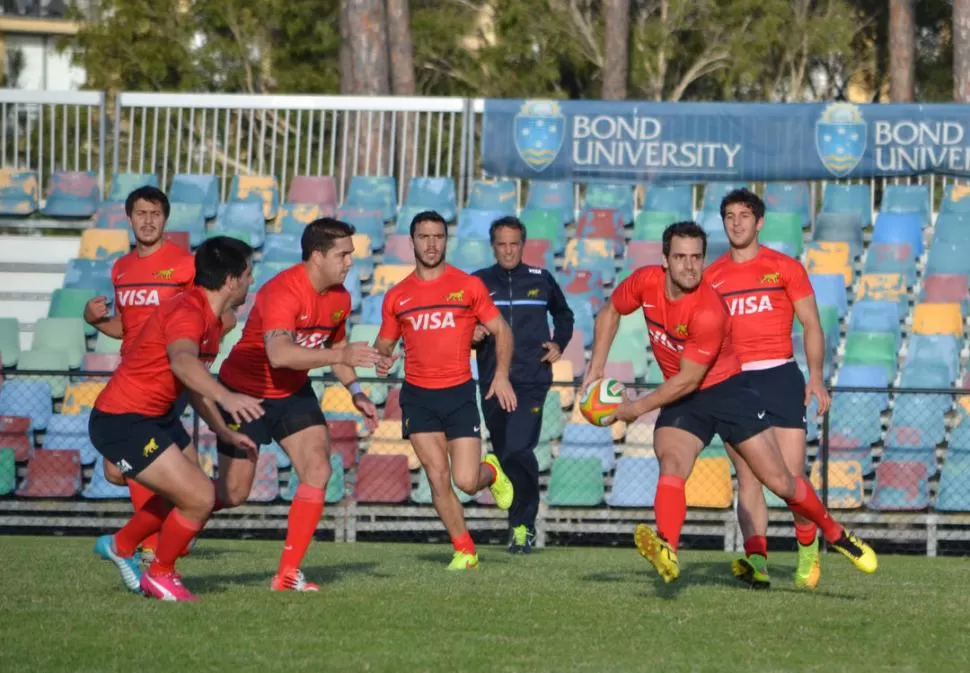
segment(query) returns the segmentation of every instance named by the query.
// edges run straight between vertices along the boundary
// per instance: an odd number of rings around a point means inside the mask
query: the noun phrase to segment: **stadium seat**
[[[261,263],[272,262],[294,264],[302,260],[301,238],[296,234],[271,233],[266,236],[261,258]]]
[[[574,364],[571,360],[564,357],[553,364],[552,368],[553,390],[559,393],[561,402],[563,408],[568,408],[572,407],[575,397],[574,383],[576,375],[574,369]],[[573,341],[577,341],[577,336],[574,330]]]
[[[697,459],[685,486],[686,498],[688,507],[719,509],[725,509],[731,507],[733,503],[733,492],[730,460],[726,457],[702,457]]]
[[[93,171],[81,172],[55,171],[52,175],[45,203],[40,212],[47,217],[64,218],[87,218],[93,216],[99,206],[101,191],[98,184],[97,173]]]
[[[954,242],[935,242],[932,246],[929,253],[925,268],[926,274],[953,274],[970,275],[970,246],[965,240],[958,243]]]
[[[928,224],[932,219],[929,190],[926,185],[912,185],[890,184],[885,187],[880,208],[880,213],[915,213],[919,215],[923,224]]]
[[[670,225],[678,221],[676,213],[657,211],[652,211],[642,210],[636,215],[631,236],[632,241],[661,241],[664,230]]]
[[[354,496],[358,503],[402,503],[408,500],[411,490],[411,483],[407,457],[403,455],[381,455],[368,453],[361,457],[358,468]]]
[[[94,353],[112,354],[116,354],[120,352],[121,340],[110,337],[102,333],[98,333],[95,340]]]
[[[107,480],[104,474],[103,458],[99,455],[96,460],[92,475],[91,481],[81,494],[85,499],[126,499],[130,497],[128,486],[120,486],[113,484]]]
[[[81,383],[73,383],[69,385],[65,394],[64,401],[61,410],[61,414],[71,414],[76,415],[89,413],[93,407],[97,398],[105,386],[105,383],[99,382],[83,382]]]
[[[492,222],[506,215],[502,211],[474,209],[465,207],[461,212],[458,219],[456,234],[457,238],[489,240],[489,232]]]
[[[82,289],[58,288],[53,291],[48,311],[48,317],[67,318],[78,318],[83,317],[84,309],[87,302],[97,295],[91,290]],[[86,336],[93,336],[96,331],[93,327],[85,323],[84,327]]]
[[[821,242],[819,243],[810,243],[805,252],[805,267],[809,274],[839,274],[844,277],[846,286],[850,286],[853,278],[853,273],[851,265],[851,251],[848,243],[840,242]]]
[[[423,468],[418,471],[417,483],[411,493],[410,498],[412,502],[422,505],[428,505],[432,504],[432,492],[426,471]],[[452,488],[459,501],[464,504],[469,502],[473,499],[473,495],[469,495],[460,489],[452,481]]]
[[[579,269],[575,267],[565,267],[555,274],[563,292],[568,296],[588,298],[593,304],[594,311],[598,311],[605,298],[604,284],[600,271],[595,269]]]
[[[473,210],[492,211],[499,212],[505,215],[515,215],[517,211],[517,194],[516,183],[511,180],[500,179],[498,180],[477,180],[472,183],[466,207]]]
[[[573,239],[568,242],[563,261],[563,270],[572,269],[593,271],[597,272],[603,284],[611,284],[615,276],[615,269],[614,258],[616,253],[613,241],[606,239]]]
[[[92,443],[89,434],[89,413],[77,415],[56,414],[52,415],[45,433],[43,447],[45,449],[71,449],[78,450],[83,465],[90,465],[94,464],[99,455]]]
[[[786,214],[790,213],[797,214],[800,218],[803,227],[811,222],[811,195],[809,185],[804,183],[766,182],[764,203],[768,213]]]
[[[738,189],[746,189],[751,190],[751,185],[743,183],[725,182],[709,182],[704,185],[704,191],[701,209],[701,213],[715,213],[720,214],[720,206],[723,199],[727,194]]]
[[[34,452],[28,462],[23,483],[16,493],[18,497],[39,498],[66,498],[75,496],[80,492],[82,483],[82,471],[79,452],[71,450],[44,450]]]
[[[604,209],[584,208],[577,219],[574,237],[580,239],[598,238],[612,241],[617,248],[621,250],[625,241],[624,224],[621,220],[618,212],[610,209]]]
[[[837,389],[856,388],[888,388],[895,372],[883,363],[865,364],[848,362],[839,369],[835,384]],[[871,400],[871,407],[880,411],[889,406],[889,395],[885,392],[879,393],[857,393],[865,396],[865,400]]]
[[[929,507],[929,477],[925,464],[915,461],[902,461],[886,460],[877,465],[875,483],[869,503],[870,508],[880,511],[919,511]]]
[[[817,304],[835,306],[838,310],[840,318],[844,317],[848,308],[847,294],[843,276],[838,274],[813,274],[809,276],[811,284],[815,291]]]
[[[677,214],[680,220],[694,220],[694,204],[693,185],[681,183],[672,183],[670,184],[660,184],[648,185],[645,189],[643,210],[672,212]]]
[[[250,200],[229,202],[219,206],[217,216],[210,235],[224,235],[231,236],[235,233],[245,234],[248,239],[249,244],[256,248],[262,248],[266,233],[266,225],[263,213],[263,206],[261,201]]]
[[[328,428],[331,440],[331,455],[341,455],[344,466],[352,467],[356,465],[359,446],[359,442],[356,422],[351,420],[328,420]]]
[[[898,308],[895,302],[868,300],[859,300],[853,305],[848,327],[849,332],[890,333],[899,336],[900,326]]]
[[[349,186],[347,196],[341,207],[378,211],[381,213],[380,218],[384,221],[392,219],[397,215],[397,187],[395,178],[391,176],[353,176]]]
[[[147,186],[160,187],[156,174],[146,173],[142,174],[138,173],[122,172],[120,173],[114,173],[111,178],[111,187],[107,201],[124,203],[131,192],[143,186]]]
[[[527,210],[548,210],[556,213],[559,219],[559,225],[563,226],[572,221],[575,213],[574,198],[574,188],[572,184],[567,182],[531,181],[529,185],[527,199],[521,216],[523,220]]]
[[[67,354],[69,365],[73,370],[79,368],[86,348],[83,319],[79,318],[41,318],[35,324],[32,348],[37,349],[64,350]]]
[[[902,243],[872,243],[869,247],[866,256],[863,272],[867,274],[891,274],[898,273],[903,275],[909,287],[915,285],[917,273],[916,259],[914,255],[910,244]]]
[[[387,237],[384,250],[384,265],[400,265],[413,266],[414,262],[414,253],[410,238],[407,234],[393,234]]]
[[[939,511],[956,512],[970,512],[970,455],[962,454],[955,454],[951,451],[947,456],[940,476],[939,489],[935,509]]]
[[[963,319],[960,304],[956,303],[936,304],[922,303],[915,306],[912,318],[914,334],[925,335],[949,335],[962,339],[963,331]]]
[[[84,372],[103,372],[109,374],[115,370],[121,361],[120,354],[114,353],[102,353],[88,352],[83,356],[81,370]]]
[[[627,246],[624,267],[628,269],[634,270],[643,266],[654,265],[659,265],[662,260],[662,244],[658,241],[630,241]]]
[[[206,235],[206,228],[204,212],[204,206],[199,204],[180,203],[176,202],[171,204],[170,215],[165,228],[167,235],[180,233],[188,236],[188,247],[195,248],[200,246]],[[134,244],[134,233],[129,231],[129,242]]]
[[[901,274],[863,274],[856,286],[856,300],[868,299],[879,301],[885,301],[894,303],[902,310],[908,300],[908,290],[905,277]]]
[[[256,203],[260,205],[264,220],[270,220],[275,218],[279,207],[280,199],[279,189],[276,178],[271,175],[242,175],[238,174],[233,177],[227,200],[228,203]]]
[[[316,204],[292,203],[282,203],[277,219],[267,225],[267,232],[301,236],[306,226],[311,222],[324,216],[324,212],[320,205]]]
[[[494,263],[494,259],[491,247],[487,240],[475,239],[449,238],[446,257],[452,265],[467,273],[472,273],[480,269],[490,266]]]
[[[220,200],[218,176],[211,174],[197,174],[183,173],[174,175],[168,195],[173,205],[176,203],[201,207],[200,212],[204,220],[214,218],[217,214],[217,210]]]
[[[886,441],[887,448],[921,448],[934,447],[943,441],[946,429],[944,415],[950,410],[951,399],[947,396],[913,393],[899,393],[896,397],[891,420],[890,431]],[[933,471],[935,474],[935,462]]]
[[[560,254],[564,249],[566,238],[559,211],[548,209],[540,209],[528,207],[522,211],[520,218],[526,228],[527,240],[548,240],[554,254]]]
[[[32,418],[27,416],[1,415],[0,420],[0,447],[8,448],[13,451],[16,462],[26,462],[33,450],[33,442],[31,434],[32,424]]]
[[[654,506],[656,488],[659,477],[659,463],[655,457],[623,456],[618,460],[610,494],[606,500],[608,505],[612,507],[651,508]]]
[[[803,249],[803,234],[802,230],[805,220],[800,213],[788,212],[770,212],[766,213],[764,224],[759,234],[759,241],[765,244],[775,242],[783,244],[794,251],[793,257],[801,256]]]
[[[546,396],[543,407],[539,441],[541,443],[545,443],[550,441],[560,439],[564,430],[564,423],[563,419],[561,397],[558,390],[550,390]]]
[[[831,213],[857,215],[859,219],[859,223],[862,228],[868,228],[872,222],[872,209],[871,190],[869,184],[845,184],[827,183],[824,188],[821,214]]]
[[[880,413],[885,409],[881,402],[884,395],[872,393],[858,393],[836,392],[833,396],[830,412],[830,434],[834,442],[836,437],[855,448],[866,448],[879,441],[882,431]]]
[[[370,235],[357,233],[353,235],[352,240],[354,248],[354,264],[359,273],[362,280],[368,280],[372,274],[375,263],[372,255],[374,248]]]
[[[523,246],[523,256],[522,260],[524,264],[539,268],[548,269],[551,271],[555,269],[555,261],[550,241],[542,239],[527,239]]]
[[[55,399],[63,399],[68,383],[68,377],[64,375],[33,374],[30,372],[57,371],[64,372],[70,367],[69,354],[65,350],[40,348],[36,347],[21,353],[16,369],[18,377],[26,380],[47,382],[50,387],[51,396]]]
[[[457,216],[457,204],[455,184],[453,179],[449,177],[415,177],[411,179],[405,201],[405,205],[424,210],[435,210],[448,222],[454,221]]]
[[[564,426],[563,434],[559,449],[559,458],[583,458],[594,457],[600,461],[603,474],[609,472],[614,467],[614,455],[612,429],[608,427],[598,427],[585,422],[581,423],[571,422]]]
[[[837,510],[860,509],[864,503],[864,474],[862,464],[857,460],[832,459],[828,465],[828,508]],[[812,465],[810,476],[812,486],[821,493],[822,484],[821,461],[814,461]]]
[[[37,173],[33,171],[11,168],[0,168],[0,216],[26,217],[37,211],[39,202],[39,190]]]
[[[382,264],[375,267],[373,281],[371,290],[371,294],[383,294],[410,274],[414,269],[412,265],[396,264]]]
[[[953,351],[941,350],[935,353],[925,349],[915,350],[911,343],[901,372],[899,388],[951,388],[959,368],[959,359],[954,364]],[[948,397],[944,395],[939,398],[942,404],[947,403]],[[916,337],[911,337],[911,342]]]
[[[4,496],[13,492],[16,487],[17,479],[17,471],[15,454],[13,448],[0,448],[0,496]]]
[[[585,186],[585,196],[582,204],[584,208],[603,208],[616,210],[625,224],[633,221],[634,205],[634,191],[631,185],[605,183],[590,183]]]
[[[325,503],[330,506],[338,503],[345,497],[346,483],[346,477],[343,457],[338,454],[332,454],[330,458],[331,468],[331,476],[325,488]],[[280,497],[287,502],[293,501],[299,483],[299,478],[296,470],[291,470],[286,488],[281,491]]]
[[[320,207],[322,216],[328,215],[332,216],[336,211],[338,201],[336,180],[330,176],[293,176],[290,181],[285,201],[289,204],[312,204]]]
[[[970,225],[970,213],[965,213],[941,212],[937,218],[933,230],[932,244],[943,243],[961,243],[965,241],[965,233]]]
[[[924,222],[918,213],[889,212],[883,211],[877,216],[872,238],[872,243],[883,243],[910,244],[913,256],[919,257],[923,251],[923,230]]]
[[[103,260],[111,260],[129,252],[130,248],[128,232],[121,230],[109,230],[89,229],[82,232],[80,246],[78,254],[78,259]]]
[[[6,366],[11,366],[16,365],[21,351],[20,346],[20,331],[19,322],[16,318],[10,317],[0,317],[0,363]]]
[[[941,214],[970,214],[970,188],[968,185],[959,183],[952,183],[945,186],[939,210]]]
[[[970,282],[967,275],[959,274],[931,274],[924,277],[920,297],[920,302],[933,303],[957,303],[966,306],[970,298],[970,293],[968,289]]]
[[[895,376],[898,356],[896,335],[889,333],[879,333],[851,332],[846,335],[844,360],[845,364],[875,364],[885,367],[890,380]]]
[[[818,242],[845,242],[849,243],[853,258],[857,258],[862,254],[864,247],[864,241],[861,221],[857,215],[845,213],[836,213],[822,212],[817,217],[813,229],[812,240]]]
[[[605,487],[599,458],[584,457],[570,458],[557,458],[553,463],[546,499],[549,506],[556,507],[596,507],[604,503]]]
[[[279,496],[279,475],[276,456],[271,453],[261,452],[258,457],[253,480],[250,491],[247,497],[247,502],[271,502]]]
[[[129,225],[124,202],[103,202],[95,212],[93,228],[98,229],[114,230],[116,229],[129,230]]]

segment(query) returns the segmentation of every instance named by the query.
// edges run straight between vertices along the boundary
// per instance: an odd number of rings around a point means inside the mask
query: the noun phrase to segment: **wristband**
[[[362,388],[359,381],[355,381],[346,386],[346,387],[353,397],[362,393]]]

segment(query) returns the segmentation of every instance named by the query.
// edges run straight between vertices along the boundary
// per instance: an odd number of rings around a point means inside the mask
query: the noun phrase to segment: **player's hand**
[[[562,356],[561,350],[555,342],[549,341],[544,343],[543,342],[543,347],[546,351],[545,355],[541,358],[540,362],[549,363],[554,363],[560,360]]]
[[[391,369],[394,365],[398,358],[397,354],[392,356],[382,356],[376,366],[376,374],[381,377],[385,377],[389,375]]]
[[[377,408],[367,395],[362,392],[353,396],[352,400],[355,407],[364,417],[365,426],[369,432],[373,432],[377,428],[378,422]]]
[[[514,411],[517,405],[517,398],[509,379],[505,376],[496,375],[494,378],[484,399],[491,399],[493,396],[497,398],[502,409],[508,413]]]
[[[593,368],[591,366],[587,368],[579,393],[581,399],[584,398],[589,387],[592,383],[604,377],[604,371],[602,367]]]
[[[620,404],[619,404],[613,414],[604,419],[605,424],[611,425],[619,421],[622,421],[629,424],[633,422],[642,415],[640,408],[639,401],[631,398],[632,391],[627,391],[626,396],[628,397]]]
[[[824,415],[828,410],[831,404],[831,398],[824,384],[821,380],[810,378],[806,384],[805,391],[805,398],[804,403],[807,408],[809,406],[813,397],[817,400],[818,406],[817,411],[818,415]]]
[[[342,360],[341,364],[353,367],[372,367],[379,363],[380,359],[383,357],[378,351],[368,344],[364,342],[354,342],[346,345],[343,349]]]
[[[248,436],[241,432],[227,429],[221,434],[220,438],[223,442],[246,452],[249,459],[254,461],[258,460],[259,450],[259,446]]]
[[[98,296],[91,299],[86,303],[83,316],[86,323],[93,325],[102,321],[108,318],[107,296]]]
[[[232,417],[234,422],[240,424],[256,420],[264,415],[264,411],[261,405],[262,399],[254,398],[243,394],[230,392],[221,399],[216,402]]]
[[[483,325],[477,324],[473,332],[472,343],[477,344],[481,343],[490,333],[488,329]]]

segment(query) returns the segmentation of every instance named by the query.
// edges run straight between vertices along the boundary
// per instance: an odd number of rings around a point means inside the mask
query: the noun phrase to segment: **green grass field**
[[[884,556],[878,574],[864,577],[837,555],[826,556],[821,588],[813,594],[797,592],[791,583],[792,554],[772,555],[775,587],[770,593],[749,591],[729,576],[727,554],[686,550],[681,556],[686,571],[679,585],[661,587],[649,565],[631,548],[551,548],[527,557],[512,557],[497,547],[480,547],[481,569],[475,573],[449,574],[443,569],[451,554],[444,545],[314,543],[304,567],[309,579],[323,584],[321,594],[272,594],[267,588],[282,542],[203,540],[181,567],[187,585],[203,598],[198,604],[164,604],[125,593],[113,566],[91,555],[92,538],[1,537],[0,546],[0,672],[152,672],[439,671],[451,672],[557,671],[693,671],[841,671],[863,673],[879,671],[970,671],[968,559]]]

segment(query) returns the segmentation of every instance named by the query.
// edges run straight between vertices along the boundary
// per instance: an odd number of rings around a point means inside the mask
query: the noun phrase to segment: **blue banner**
[[[911,105],[685,103],[660,103],[625,101],[486,100],[483,139],[483,165],[488,175],[545,180],[627,182],[785,181],[905,176],[937,174],[970,177],[970,106],[961,104]]]

